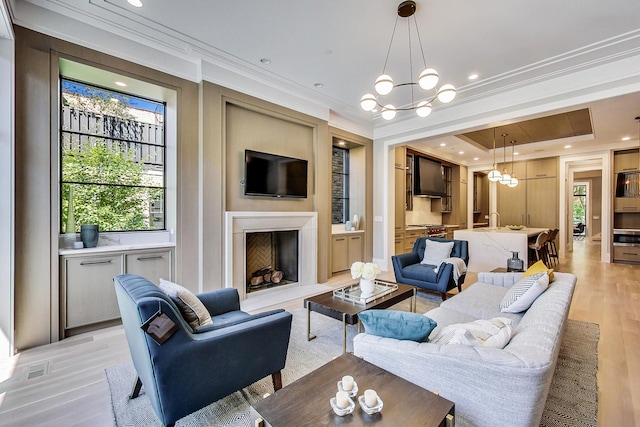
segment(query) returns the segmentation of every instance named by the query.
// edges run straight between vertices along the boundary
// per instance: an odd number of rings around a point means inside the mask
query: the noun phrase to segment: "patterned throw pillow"
[[[159,287],[165,294],[171,298],[178,307],[184,318],[194,330],[200,326],[212,324],[212,320],[208,311],[202,302],[191,292],[182,286],[172,282],[165,280],[161,277]]]
[[[510,313],[519,313],[528,309],[533,303],[549,286],[549,276],[546,271],[534,274],[521,278],[521,280],[512,286],[504,296],[500,304],[501,312]]]
[[[487,320],[481,319],[469,323],[455,324],[449,325],[445,327],[436,335],[431,342],[435,344],[442,345],[458,344],[476,347],[482,347],[503,348],[509,341],[512,335],[511,320],[503,317],[499,317]]]

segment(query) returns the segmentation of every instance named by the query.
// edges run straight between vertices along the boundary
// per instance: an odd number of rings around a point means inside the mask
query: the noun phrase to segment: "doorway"
[[[573,238],[580,240],[586,239],[588,235],[588,231],[591,228],[587,221],[592,217],[588,212],[590,210],[591,206],[589,199],[589,182],[585,181],[586,182],[574,182],[573,189],[572,217],[573,219]]]

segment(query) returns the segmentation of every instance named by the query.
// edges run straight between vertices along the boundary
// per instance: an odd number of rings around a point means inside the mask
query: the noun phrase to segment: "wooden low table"
[[[398,288],[394,291],[378,298],[364,305],[358,304],[338,298],[333,296],[333,290],[314,296],[304,299],[304,305],[307,309],[307,334],[308,340],[314,339],[315,335],[311,334],[311,317],[310,313],[313,311],[325,315],[343,322],[343,353],[346,352],[346,337],[347,325],[357,325],[360,329],[360,324],[357,315],[364,310],[373,309],[385,309],[411,297],[410,311],[415,312],[416,302],[416,287],[399,283],[397,283]]]
[[[258,418],[262,419],[267,427],[344,425],[353,426],[418,426],[423,427],[454,426],[454,403],[407,381],[351,354],[346,353],[253,405],[251,409],[252,427]],[[329,401],[337,392],[337,383],[345,375],[353,376],[358,386],[357,396],[353,397],[356,407],[353,413],[342,417],[334,414]],[[362,395],[366,389],[374,389],[384,404],[381,413],[370,415],[364,412],[357,401],[358,396]]]

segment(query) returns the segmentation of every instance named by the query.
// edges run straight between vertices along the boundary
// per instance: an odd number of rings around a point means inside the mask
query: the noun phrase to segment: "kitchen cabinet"
[[[524,225],[531,228],[558,228],[558,199],[557,158],[545,158],[522,162],[518,162],[517,168],[514,163],[514,169],[516,176],[526,170],[526,178],[519,178],[518,186],[512,188],[505,185],[498,184],[498,211],[501,225]],[[508,172],[512,169],[507,168]]]
[[[334,273],[350,269],[353,262],[360,261],[364,261],[363,259],[364,251],[363,232],[355,232],[357,233],[334,234],[332,237],[332,272]]]
[[[405,226],[405,203],[406,205],[405,196],[405,172],[404,168],[400,168],[396,166],[395,171],[395,230],[400,231],[404,230]]]
[[[613,245],[613,256],[614,262],[633,263],[640,263],[640,246],[622,245]]]
[[[394,251],[396,255],[400,254],[405,253],[404,244],[405,246],[404,238],[405,240],[405,233],[396,231],[395,236],[395,242]]]
[[[426,237],[426,228],[418,228],[416,229],[409,229],[405,230],[404,239],[404,249],[402,253],[407,253],[412,251],[414,245],[416,240],[420,237]]]
[[[61,337],[65,337],[111,325],[118,321],[120,315],[113,283],[113,277],[125,273],[139,274],[157,283],[160,276],[171,281],[173,277],[173,248],[157,248],[132,250],[96,252],[88,252],[80,250],[75,253],[68,251],[60,257],[61,269]]]
[[[635,171],[638,170],[639,164],[639,157],[638,150],[625,150],[623,151],[618,151],[614,153],[614,173]]]

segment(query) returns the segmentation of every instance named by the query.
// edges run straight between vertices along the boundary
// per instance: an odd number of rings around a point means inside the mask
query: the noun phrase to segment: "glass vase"
[[[524,261],[518,257],[519,253],[520,252],[514,251],[512,253],[512,258],[507,259],[507,271],[509,272],[513,271],[516,272],[520,272],[524,271],[523,266],[524,268]]]

